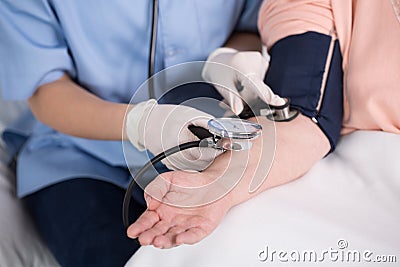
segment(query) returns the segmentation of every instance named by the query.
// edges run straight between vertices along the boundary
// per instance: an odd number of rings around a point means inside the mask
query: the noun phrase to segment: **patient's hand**
[[[182,244],[193,244],[201,240],[210,234],[218,225],[227,212],[229,208],[227,197],[216,200],[226,189],[220,188],[215,188],[219,185],[211,184],[212,190],[206,187],[217,177],[212,172],[192,173],[177,171],[164,173],[156,178],[146,189],[146,198],[148,209],[143,213],[139,219],[128,228],[128,236],[132,238],[138,237],[139,241],[142,245],[153,245],[159,248],[170,248]],[[197,193],[193,193],[195,189]]]
[[[147,201],[148,208],[140,218],[128,228],[128,235],[133,238],[138,237],[142,245],[152,245],[162,248],[168,248],[182,244],[193,244],[203,239],[216,228],[230,208],[241,203],[270,188],[287,183],[299,177],[309,170],[313,164],[323,157],[329,151],[330,145],[328,140],[316,124],[300,114],[295,120],[285,123],[277,123],[275,128],[274,123],[262,117],[258,118],[258,122],[262,124],[263,130],[262,136],[255,140],[251,149],[246,152],[226,152],[217,158],[207,169],[200,173],[192,173],[177,171],[162,174],[146,187],[146,197],[152,196],[150,201]]]

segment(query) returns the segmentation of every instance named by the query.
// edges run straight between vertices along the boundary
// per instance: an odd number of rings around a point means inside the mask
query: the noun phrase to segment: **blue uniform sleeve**
[[[38,86],[55,80],[59,78],[66,72],[73,76],[74,74],[74,69],[72,61],[68,53],[68,49],[61,28],[53,11],[49,3],[45,0],[28,1],[24,0],[2,0],[0,3],[0,74],[0,85],[4,99],[13,100],[20,100],[29,98],[35,91]]]
[[[248,32],[258,32],[257,23],[259,10],[262,2],[262,0],[246,0],[240,17],[238,22],[235,28],[235,31]]]

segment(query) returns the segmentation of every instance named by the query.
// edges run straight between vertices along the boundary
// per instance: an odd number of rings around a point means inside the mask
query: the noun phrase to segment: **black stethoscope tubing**
[[[149,98],[151,99],[155,99],[154,81],[150,78],[155,74],[155,57],[156,49],[157,33],[158,11],[158,0],[153,0],[152,19],[151,35],[150,42],[149,58],[148,62],[148,66]]]
[[[132,196],[132,192],[134,188],[137,183],[136,183],[149,168],[167,157],[171,155],[190,148],[199,147],[201,142],[201,140],[197,141],[193,141],[178,145],[158,154],[145,164],[136,174],[131,181],[125,193],[123,204],[123,223],[126,229],[130,226],[129,220],[129,211],[130,201]]]

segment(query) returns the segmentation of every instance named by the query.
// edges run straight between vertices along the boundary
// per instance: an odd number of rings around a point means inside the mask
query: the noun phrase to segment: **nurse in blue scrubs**
[[[3,136],[17,164],[17,190],[19,197],[24,198],[39,231],[61,266],[122,266],[139,246],[127,236],[121,220],[121,206],[125,188],[131,178],[122,152],[121,137],[123,118],[129,102],[136,89],[147,79],[153,3],[147,0],[129,1],[102,1],[2,0],[0,4],[0,79],[3,98],[10,100],[28,100],[37,121],[28,116],[23,123],[10,128]],[[158,10],[156,52],[154,66],[156,72],[180,63],[203,60],[215,49],[222,46],[237,32],[255,32],[260,1],[252,0],[225,1],[221,0],[203,1],[187,1],[159,1]],[[137,218],[145,208],[141,192],[135,192],[131,221]],[[147,160],[146,152],[134,151],[136,161],[132,163],[138,168]]]

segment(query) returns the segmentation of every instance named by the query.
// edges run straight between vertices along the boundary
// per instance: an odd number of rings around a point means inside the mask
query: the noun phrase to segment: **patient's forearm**
[[[224,177],[238,179],[238,175],[245,169],[245,171],[239,182],[227,196],[232,207],[264,191],[269,188],[287,183],[305,174],[315,163],[326,155],[330,148],[329,141],[317,126],[310,119],[301,115],[291,122],[280,122],[276,123],[276,142],[274,142],[274,130],[273,123],[267,119],[262,117],[258,117],[258,121],[263,127],[263,133],[261,137],[255,140],[249,153],[243,152],[232,152],[224,154],[215,160],[214,164],[209,167],[206,171],[213,172],[218,175],[224,170]],[[255,189],[260,185],[256,191],[251,193],[249,188]],[[276,146],[275,154],[273,153],[275,144]]]
[[[119,104],[105,101],[85,90],[74,82],[69,77],[65,76],[54,82],[41,86],[29,100],[30,107],[35,116],[41,121],[47,125],[61,132],[75,136],[93,139],[116,140],[121,140],[125,112],[127,108],[127,104]]]
[[[329,142],[316,125],[311,120],[301,116],[290,122],[276,124],[276,149],[274,158],[273,149],[275,147],[273,122],[269,121],[265,118],[258,118],[263,127],[263,135],[254,142],[251,152],[227,152],[217,158],[213,164],[201,173],[177,171],[164,173],[159,176],[146,187],[146,193],[147,209],[134,224],[129,227],[127,233],[132,238],[138,237],[142,245],[152,245],[162,248],[168,248],[182,244],[193,244],[200,241],[212,232],[219,224],[229,209],[269,188],[289,182],[299,177],[310,169],[312,165],[329,151]],[[253,193],[249,193],[249,186],[254,178],[259,179],[261,186]],[[270,172],[268,172],[272,158],[273,162]],[[238,181],[231,191],[226,191],[234,185]],[[244,171],[244,176],[240,175]]]

